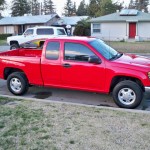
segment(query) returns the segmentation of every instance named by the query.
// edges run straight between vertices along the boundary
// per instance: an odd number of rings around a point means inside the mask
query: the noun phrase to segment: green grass
[[[106,43],[118,51],[128,53],[150,53],[150,42],[106,42]]]
[[[147,149],[150,145],[149,139],[150,137],[150,114],[126,112],[122,111],[105,109],[101,108],[93,108],[81,106],[76,106],[64,104],[47,103],[43,103],[31,101],[21,100],[15,105],[9,105],[9,102],[18,101],[13,99],[9,99],[0,97],[0,150],[14,150],[18,149],[20,150],[24,149],[37,150],[68,150],[73,149],[77,150],[83,149],[90,150],[105,149],[109,150],[116,149],[122,150],[126,149],[131,150],[137,149],[140,150]]]
[[[6,40],[0,40],[0,46],[5,45],[7,44]]]

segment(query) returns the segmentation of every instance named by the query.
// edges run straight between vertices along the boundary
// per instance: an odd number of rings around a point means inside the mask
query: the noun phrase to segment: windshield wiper
[[[115,60],[119,58],[124,54],[122,53],[117,53],[117,54],[110,58],[109,60]]]

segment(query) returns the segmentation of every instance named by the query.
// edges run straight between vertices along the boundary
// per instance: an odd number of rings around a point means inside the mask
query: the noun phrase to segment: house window
[[[101,27],[99,23],[94,23],[93,26],[93,33],[100,33],[101,31],[100,27]]]
[[[4,33],[7,34],[14,34],[14,26],[4,26]]]

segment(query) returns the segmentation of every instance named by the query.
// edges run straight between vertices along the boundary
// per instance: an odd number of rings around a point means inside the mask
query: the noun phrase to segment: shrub
[[[12,36],[12,34],[0,34],[0,40],[6,40],[8,36]]]
[[[73,34],[77,36],[90,36],[91,35],[90,32],[91,31],[90,28],[90,24],[91,23],[87,22],[88,21],[84,19],[80,21],[79,21],[75,27],[74,33]]]

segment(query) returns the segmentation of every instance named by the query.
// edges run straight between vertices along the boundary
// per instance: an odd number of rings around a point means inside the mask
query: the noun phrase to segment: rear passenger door
[[[42,58],[41,63],[41,71],[44,84],[45,85],[51,85],[55,86],[56,84],[56,86],[61,84],[61,74],[60,57],[60,42],[54,41],[50,41],[46,43],[45,42],[46,47],[43,47],[46,49],[43,54],[41,58]]]

